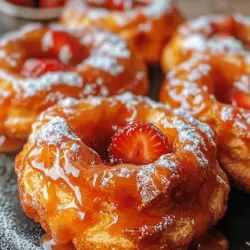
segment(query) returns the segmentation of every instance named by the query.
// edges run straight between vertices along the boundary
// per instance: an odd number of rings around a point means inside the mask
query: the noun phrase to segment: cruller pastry
[[[250,192],[250,108],[250,92],[249,63],[247,57],[240,55],[231,60],[227,60],[219,55],[215,56],[197,54],[181,64],[167,74],[166,80],[162,87],[159,99],[173,109],[181,109],[198,119],[209,124],[218,136],[218,159],[235,185],[245,191]]]
[[[34,124],[32,133],[22,152],[18,155],[15,166],[17,175],[22,205],[27,215],[41,224],[48,234],[42,241],[43,245],[47,243],[57,245],[67,244],[72,250],[73,244],[77,250],[101,249],[105,250],[115,249],[132,250],[185,249],[191,241],[205,232],[223,216],[226,209],[229,189],[227,178],[216,161],[216,147],[214,135],[209,126],[200,122],[167,109],[165,105],[158,104],[146,98],[126,93],[115,97],[95,97],[79,100],[68,98],[44,112]]]
[[[203,16],[186,22],[180,26],[163,54],[162,66],[165,72],[171,70],[161,91],[161,101],[168,104],[173,108],[182,108],[200,120],[207,123],[215,129],[219,136],[219,151],[218,149],[219,160],[235,184],[246,191],[250,193],[250,77],[250,53],[248,49],[250,42],[250,17],[245,16],[238,14],[230,16],[226,15]]]
[[[162,55],[162,66],[164,71],[166,72],[176,67],[177,65],[186,60],[196,53],[206,52],[210,54],[221,58],[228,61],[235,62],[235,66],[239,62],[238,69],[239,70],[245,67],[245,64],[241,65],[240,57],[244,56],[248,58],[250,54],[247,50],[250,44],[250,17],[239,14],[231,15],[220,15],[210,15],[198,17],[195,19],[187,21],[180,25],[168,44],[166,45]]]
[[[0,151],[5,152],[18,150],[27,138],[30,132],[32,123],[41,112],[63,98],[68,96],[79,98],[94,95],[108,96],[122,93],[126,91],[130,91],[136,94],[146,94],[148,86],[146,67],[142,59],[138,58],[128,44],[121,38],[109,32],[94,27],[70,28],[66,28],[56,24],[45,26],[38,24],[30,24],[15,32],[9,33],[0,40]]]
[[[66,25],[72,26],[85,25],[99,25],[109,29],[116,33],[117,33],[133,44],[138,54],[142,56],[148,63],[156,63],[160,61],[161,54],[164,47],[167,43],[177,27],[183,19],[179,11],[176,7],[173,0],[126,0],[122,1],[110,0],[97,1],[91,0],[72,0],[67,3],[61,18],[61,22]]]

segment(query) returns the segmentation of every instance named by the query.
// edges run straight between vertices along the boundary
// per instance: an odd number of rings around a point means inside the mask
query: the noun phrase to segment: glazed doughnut
[[[33,131],[23,150],[17,157],[15,167],[17,175],[22,205],[27,215],[40,223],[49,235],[43,239],[42,243],[65,244],[72,242],[78,250],[102,249],[127,250],[185,249],[192,240],[205,232],[223,216],[226,209],[229,189],[227,178],[216,161],[216,147],[214,134],[208,125],[201,123],[190,117],[184,117],[166,109],[165,105],[156,103],[144,97],[126,93],[115,97],[95,97],[78,100],[70,98],[61,101],[55,106],[44,112],[33,126]]]
[[[183,19],[180,13],[175,6],[172,0],[127,0],[123,1],[107,0],[102,1],[86,0],[72,0],[67,3],[61,18],[61,22],[66,25],[72,26],[85,25],[101,25],[119,34],[124,38],[133,44],[138,54],[142,56],[147,63],[159,63],[163,48],[167,43],[177,27]]]
[[[238,61],[238,57],[247,56],[249,59],[249,52],[246,50],[250,44],[250,17],[244,16],[240,14],[236,14],[231,16],[227,15],[218,15],[202,16],[195,19],[187,21],[180,25],[176,32],[172,37],[170,41],[163,51],[162,60],[162,66],[164,71],[166,72],[174,68],[179,64],[184,61],[197,52],[202,53],[206,52],[210,55],[221,56],[219,57],[229,61]],[[241,68],[240,64],[238,68]]]
[[[249,74],[250,65],[248,59],[244,56],[237,55],[237,60],[228,60],[228,58],[220,57],[220,54],[211,56],[199,54],[192,57],[178,66],[168,74],[165,82],[161,89],[160,100],[173,109],[182,109],[201,121],[209,124],[216,132],[218,136],[218,159],[235,185],[245,191],[250,192],[250,112],[249,108],[250,88],[250,81]]]
[[[30,24],[16,32],[10,33],[0,39],[0,152],[5,152],[18,150],[26,140],[30,132],[32,123],[41,112],[63,98],[68,96],[79,98],[94,95],[108,96],[122,93],[126,91],[130,91],[136,94],[146,94],[148,86],[146,67],[143,61],[135,55],[133,51],[123,39],[111,33],[97,28],[89,27],[79,29],[67,28],[54,24],[47,26],[43,26],[39,24]]]

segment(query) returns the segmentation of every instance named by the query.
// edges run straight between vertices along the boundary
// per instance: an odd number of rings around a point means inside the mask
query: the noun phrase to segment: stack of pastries
[[[131,0],[117,1],[71,0],[66,6],[59,24],[29,24],[15,32],[9,33],[0,39],[0,153],[19,152],[16,158],[15,170],[17,174],[21,203],[26,214],[41,224],[46,233],[41,242],[43,249],[112,250],[147,250],[228,249],[228,243],[217,233],[202,238],[224,215],[227,208],[230,178],[231,184],[250,193],[250,76],[250,55],[248,51],[250,28],[250,18],[238,14],[233,16],[221,15],[201,17],[194,20],[184,21],[180,12],[171,0]],[[160,103],[146,97],[149,87],[146,64],[160,64],[166,76],[160,92]]]

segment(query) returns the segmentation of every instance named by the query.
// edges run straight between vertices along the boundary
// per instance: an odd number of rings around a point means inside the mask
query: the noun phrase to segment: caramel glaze
[[[19,149],[30,133],[32,123],[41,112],[66,97],[80,98],[92,95],[110,96],[128,91],[134,92],[137,94],[146,94],[148,87],[148,83],[145,63],[133,53],[133,49],[121,38],[113,34],[103,30],[91,27],[80,29],[67,29],[58,25],[44,26],[37,24],[31,24],[23,27],[21,30],[8,34],[0,39],[0,52],[5,56],[0,56],[0,138],[3,136],[5,143],[0,139],[0,151],[14,151]],[[70,66],[71,70],[64,72],[50,72],[38,78],[27,78],[21,75],[21,71],[24,61],[31,58],[55,58]],[[71,40],[77,43],[79,51],[74,46],[71,52]],[[59,41],[55,40],[53,34],[56,34],[63,38]]]
[[[101,4],[103,8],[89,3],[92,0],[74,0],[68,2],[66,5],[61,18],[61,23],[67,26],[92,25],[102,26],[120,35],[128,41],[132,43],[137,53],[143,57],[146,62],[151,63],[159,63],[163,48],[167,44],[177,27],[183,20],[183,18],[180,12],[175,6],[172,0],[158,0],[136,1],[127,1],[131,3],[127,6],[124,0],[122,6],[114,6],[114,1],[105,1]]]
[[[164,50],[162,61],[162,66],[167,75],[160,94],[160,101],[166,104],[171,108],[184,110],[198,119],[209,124],[215,130],[219,137],[218,144],[218,159],[235,185],[246,192],[250,192],[250,112],[249,108],[250,92],[250,56],[249,49],[250,17],[239,14],[230,16],[226,15],[216,15],[200,17],[186,22],[180,26],[168,45]]]
[[[229,244],[227,239],[219,232],[215,230],[212,230],[208,232],[203,236],[202,236],[193,242],[190,247],[186,248],[187,247],[179,249],[180,250],[228,250],[229,248]],[[75,250],[75,248],[71,243],[62,245],[55,242],[51,236],[47,234],[46,234],[42,237],[41,241],[41,245],[44,250]]]
[[[227,199],[229,188],[227,178],[216,162],[216,148],[214,142],[213,134],[206,125],[175,115],[164,107],[141,97],[134,97],[128,94],[114,98],[94,98],[82,100],[69,106],[69,99],[44,113],[34,126],[33,133],[23,150],[16,159],[16,168],[22,204],[26,214],[40,223],[57,244],[67,244],[71,241],[78,250],[88,249],[183,249],[195,238],[203,233],[223,216],[226,209]],[[100,150],[106,149],[116,128],[132,120],[151,122],[161,130],[168,138],[172,151],[152,164],[142,166],[129,164],[117,165],[107,164],[100,156]],[[99,143],[101,147],[91,146]]]
[[[241,91],[243,86],[247,83],[243,81],[248,78],[246,74],[248,68],[247,59],[243,57],[238,56],[236,61],[226,58],[225,59],[214,56],[210,56],[206,54],[200,54],[194,56],[187,61],[181,64],[167,75],[165,82],[162,87],[160,97],[161,102],[166,104],[173,109],[180,109],[185,110],[196,118],[210,125],[218,135],[218,152],[219,160],[236,186],[250,193],[250,170],[249,172],[250,160],[249,156],[250,148],[250,111],[230,104],[230,93]],[[217,85],[218,79],[222,79],[219,84],[227,83],[227,87],[218,87],[224,91],[218,94]],[[239,68],[237,62],[240,62],[241,68]],[[243,74],[246,78],[242,79]]]

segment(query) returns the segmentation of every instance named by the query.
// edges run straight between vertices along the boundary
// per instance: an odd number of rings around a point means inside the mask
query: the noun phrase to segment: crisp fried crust
[[[242,91],[243,87],[248,85],[247,71],[245,69],[245,75],[238,71],[238,61],[241,65],[246,64],[246,58],[238,56],[236,61],[228,61],[228,57],[224,60],[218,55],[215,59],[215,56],[201,55],[194,55],[193,57],[180,65],[174,70],[169,72],[161,89],[160,100],[171,108],[184,110],[203,122],[207,123],[215,130],[218,135],[218,159],[236,186],[250,193],[250,110],[240,108],[231,104],[225,104],[230,102],[230,94],[234,91]]]
[[[4,138],[0,141],[0,152],[15,151],[26,140],[31,131],[31,125],[40,113],[60,100],[68,96],[78,98],[85,97],[91,95],[109,96],[122,93],[126,91],[130,91],[136,94],[146,94],[148,86],[146,67],[142,59],[138,58],[128,44],[121,38],[109,32],[96,28],[91,27],[79,29],[67,28],[54,24],[47,26],[43,26],[39,24],[30,24],[15,32],[8,34],[0,39],[0,49],[1,53],[0,62],[0,138]],[[27,59],[32,58],[54,58],[67,66],[67,70],[48,72],[42,76],[30,78],[22,75],[22,68]],[[17,140],[17,144],[12,142]],[[4,139],[5,143],[1,143]]]
[[[185,249],[191,241],[205,232],[223,216],[226,210],[229,187],[226,176],[219,166],[216,160],[216,148],[214,134],[208,126],[190,117],[185,117],[175,114],[163,105],[158,104],[146,98],[133,96],[129,93],[112,98],[102,98],[94,97],[78,101],[74,99],[66,99],[42,114],[33,127],[33,132],[23,150],[17,157],[15,167],[18,178],[21,201],[26,214],[41,224],[57,244],[64,244],[72,242],[78,250],[114,249],[118,250],[155,249]],[[167,138],[171,147],[171,152],[162,156],[156,161],[147,165],[134,165],[130,164],[114,165],[106,162],[106,150],[116,129],[131,121],[140,121],[149,122],[158,127]]]
[[[226,58],[231,62],[236,64],[238,60],[238,56],[250,57],[247,51],[244,47],[244,45],[249,46],[250,42],[250,17],[239,14],[231,15],[220,15],[212,15],[202,16],[195,19],[184,22],[180,25],[163,51],[162,58],[162,67],[165,72],[167,72],[173,69],[182,62],[187,60],[193,55],[197,53],[207,53],[214,56],[219,56],[219,58]],[[237,69],[239,71],[244,65]]]
[[[205,16],[192,20],[188,21],[181,25],[169,45],[165,49],[162,60],[162,64],[163,68],[166,72],[172,69],[168,74],[160,95],[160,100],[168,105],[172,108],[183,109],[193,115],[198,119],[209,124],[215,130],[219,136],[218,145],[219,149],[218,154],[220,162],[236,186],[250,193],[250,112],[248,108],[250,97],[250,80],[249,76],[250,70],[250,55],[247,49],[250,42],[249,38],[250,30],[250,17],[237,14],[232,16],[223,15]]]
[[[93,1],[90,5],[91,1],[79,0],[74,0],[67,3],[61,18],[62,23],[68,26],[91,25],[100,25],[113,31],[114,32],[119,34],[132,44],[135,48],[138,54],[142,56],[148,63],[158,63],[159,61],[164,47],[174,32],[178,25],[182,22],[183,18],[179,11],[174,5],[173,0],[150,0],[145,3],[138,1],[133,1],[133,4],[122,10],[113,9],[110,3],[116,1],[104,1],[98,5],[97,1]]]

